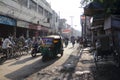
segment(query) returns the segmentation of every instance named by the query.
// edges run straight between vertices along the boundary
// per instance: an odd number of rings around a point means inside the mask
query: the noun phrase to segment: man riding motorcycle
[[[39,37],[40,38],[35,38],[33,41],[33,45],[32,46],[33,48],[31,53],[32,57],[35,57],[37,53],[38,53],[42,52],[40,50],[40,46],[43,42],[41,38]]]

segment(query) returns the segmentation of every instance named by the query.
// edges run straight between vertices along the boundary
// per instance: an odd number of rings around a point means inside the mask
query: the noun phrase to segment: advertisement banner
[[[37,30],[37,28],[38,28],[36,24],[29,24],[29,29],[32,29]]]

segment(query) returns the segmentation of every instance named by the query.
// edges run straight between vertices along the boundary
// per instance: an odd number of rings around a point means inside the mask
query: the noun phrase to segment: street
[[[73,51],[73,53],[71,53],[64,63],[61,65],[56,66],[57,64],[54,66],[48,67],[41,70],[36,73],[33,74],[25,79],[26,80],[119,80],[120,69],[114,65],[114,64],[111,60],[105,61],[101,61],[97,62],[97,66],[96,63],[94,61],[93,53],[88,52],[90,51],[90,47],[85,47],[87,48],[81,48],[83,49],[77,48],[80,50],[76,51],[78,50]]]
[[[47,62],[43,62],[42,63],[40,54],[37,54],[37,57],[33,58],[32,59],[31,55],[26,55],[21,57],[19,60],[13,59],[5,61],[1,66],[0,64],[0,80],[20,80],[25,78],[35,73],[44,69],[49,69],[54,68],[63,64],[65,63],[63,62],[65,62],[74,50],[75,52],[78,46],[78,44],[76,44],[74,48],[72,48],[72,44],[70,42],[69,45],[67,48],[64,48],[64,53],[63,57],[59,58],[57,58],[53,60]]]
[[[107,61],[108,62],[98,62],[96,67],[93,56],[93,54],[89,52],[90,48],[91,47],[83,48],[81,49],[79,45],[77,44],[76,43],[74,48],[73,48],[71,43],[70,42],[67,48],[64,48],[64,53],[63,57],[59,57],[53,60],[46,62],[42,62],[40,53],[39,55],[38,53],[37,56],[38,57],[32,58],[31,55],[25,55],[23,56],[19,59],[18,60],[14,59],[8,60],[1,65],[0,66],[0,80],[119,80],[119,76],[120,72],[118,68],[111,62]]]
[[[0,0],[0,80],[120,80],[120,22],[120,0],[108,0],[110,1],[102,0]]]

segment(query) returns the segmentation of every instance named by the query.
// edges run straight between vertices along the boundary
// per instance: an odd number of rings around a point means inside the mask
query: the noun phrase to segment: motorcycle
[[[33,44],[31,54],[32,57],[36,57],[37,53],[41,53],[40,49],[40,45],[36,43],[37,44]]]

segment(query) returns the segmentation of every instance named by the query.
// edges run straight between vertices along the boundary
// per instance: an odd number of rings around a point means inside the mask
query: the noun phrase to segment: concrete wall
[[[53,13],[51,23],[52,32],[54,33],[58,33],[59,21],[60,17],[58,15],[54,10]]]
[[[0,2],[0,14],[12,17],[17,19],[24,20],[29,22],[36,23],[39,21],[40,24],[46,26],[46,27],[50,27],[50,23],[46,23],[47,19],[47,16],[45,16],[41,14],[40,15],[37,11],[36,13],[35,11],[21,5],[14,1],[18,1],[16,0],[3,0],[1,1]],[[46,10],[52,14],[52,10],[50,6],[49,5],[47,6],[40,0],[38,0],[38,4],[39,4]],[[35,0],[33,1],[37,1],[37,0]]]

